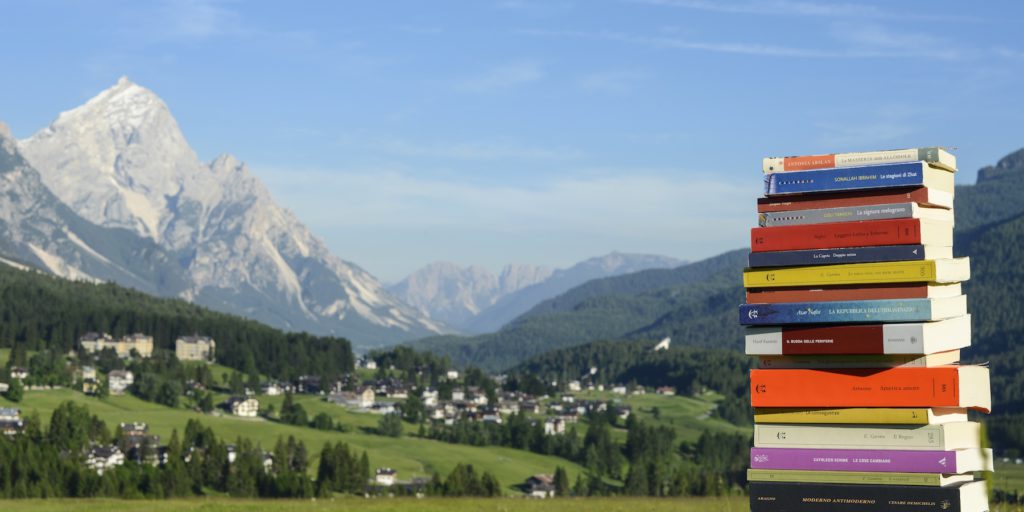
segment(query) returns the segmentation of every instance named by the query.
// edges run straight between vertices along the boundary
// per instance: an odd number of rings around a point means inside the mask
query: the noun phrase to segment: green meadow
[[[564,459],[501,447],[479,447],[451,444],[405,436],[394,438],[372,435],[358,428],[376,426],[378,417],[373,415],[351,413],[338,406],[324,402],[315,396],[298,397],[311,416],[322,410],[351,428],[349,432],[325,431],[276,423],[260,418],[242,418],[220,414],[204,414],[182,408],[171,408],[141,400],[130,395],[112,396],[101,400],[67,389],[44,391],[26,391],[23,402],[15,404],[0,397],[0,406],[19,407],[26,417],[36,411],[45,425],[54,409],[63,401],[70,400],[88,406],[91,412],[104,420],[112,430],[120,422],[142,421],[148,424],[152,432],[168,439],[173,429],[183,432],[186,422],[193,418],[212,428],[218,436],[230,442],[239,437],[250,438],[270,451],[279,437],[293,436],[305,442],[311,454],[311,474],[315,470],[320,448],[327,442],[343,441],[358,451],[367,451],[372,467],[392,467],[398,471],[400,480],[416,476],[428,477],[434,472],[448,474],[458,463],[471,464],[479,469],[491,471],[507,489],[524,481],[529,475],[553,472],[556,466],[563,466],[573,481],[582,471],[581,467]]]

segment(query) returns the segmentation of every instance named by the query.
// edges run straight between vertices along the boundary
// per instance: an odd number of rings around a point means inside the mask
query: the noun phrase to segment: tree
[[[332,430],[334,423],[330,415],[325,412],[319,412],[314,418],[311,423],[311,427],[321,430]]]
[[[9,400],[13,402],[20,402],[23,398],[24,392],[24,388],[22,383],[20,379],[12,379],[10,383],[7,391],[4,396]]]
[[[309,424],[307,413],[301,404],[295,403],[292,393],[286,393],[280,414],[280,420],[284,423],[292,425],[305,426]]]
[[[567,496],[569,492],[569,478],[566,471],[562,466],[557,466],[553,478],[553,483],[555,490],[555,496],[560,497]]]
[[[380,419],[378,427],[378,433],[381,435],[391,437],[401,437],[403,426],[401,417],[396,414],[386,414]]]

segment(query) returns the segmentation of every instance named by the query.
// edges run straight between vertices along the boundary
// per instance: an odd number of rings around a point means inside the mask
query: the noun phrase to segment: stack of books
[[[986,484],[974,474],[993,470],[991,451],[982,447],[979,424],[968,420],[967,410],[990,411],[990,393],[988,367],[959,364],[962,350],[971,344],[971,323],[961,285],[970,275],[968,258],[953,258],[953,209],[955,157],[944,149],[934,148],[764,159],[765,197],[758,199],[759,227],[752,229],[749,267],[743,274],[747,303],[740,306],[740,323],[746,326],[745,353],[759,357],[759,368],[751,371],[751,399],[755,412],[754,445],[748,474],[751,511],[988,511]]]

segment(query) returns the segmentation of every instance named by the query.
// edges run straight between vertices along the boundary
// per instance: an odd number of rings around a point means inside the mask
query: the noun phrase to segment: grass
[[[346,433],[291,426],[254,418],[207,415],[184,409],[174,409],[141,400],[129,395],[109,397],[101,400],[67,389],[46,391],[27,391],[22,403],[14,404],[0,397],[0,406],[19,407],[26,416],[36,411],[45,425],[51,413],[62,401],[70,400],[85,405],[112,429],[120,422],[143,421],[149,424],[151,431],[167,440],[173,428],[182,433],[188,419],[195,418],[213,429],[218,436],[231,442],[238,437],[250,438],[270,451],[278,438],[291,435],[305,442],[313,459],[310,472],[315,472],[316,460],[323,443],[342,441],[359,451],[366,450],[373,468],[387,466],[397,469],[402,480],[417,476],[429,477],[434,471],[447,475],[459,462],[472,464],[478,469],[491,471],[507,489],[524,481],[528,476],[539,473],[552,473],[556,466],[564,466],[573,482],[583,471],[581,467],[564,459],[501,447],[478,447],[451,444],[409,437],[393,438],[371,435],[355,429]],[[302,397],[303,401],[311,398],[308,409],[337,406],[316,401],[318,397]],[[338,408],[332,412],[339,418],[370,415],[358,415]],[[376,424],[376,418],[358,418],[359,422]]]
[[[681,396],[666,396],[654,394],[634,395],[619,395],[609,392],[586,391],[573,394],[579,399],[596,400],[616,400],[632,407],[632,412],[645,422],[669,427],[675,429],[678,435],[677,440],[695,442],[704,430],[750,433],[751,429],[747,427],[738,427],[718,418],[710,417],[710,412],[715,408],[715,404],[721,397],[710,393],[699,397]],[[653,412],[656,407],[658,411],[657,418]]]
[[[725,498],[627,499],[610,498],[540,500],[522,499],[444,499],[436,498],[368,499],[349,498],[313,501],[202,499],[147,501],[105,500],[27,500],[5,501],[2,506],[4,511],[67,512],[100,510],[137,511],[151,511],[258,512],[262,511],[303,512],[357,510],[361,512],[457,512],[461,511],[502,512],[548,512],[739,512],[748,510],[746,497]]]

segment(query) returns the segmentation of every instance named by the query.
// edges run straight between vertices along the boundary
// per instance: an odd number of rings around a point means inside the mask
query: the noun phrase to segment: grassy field
[[[752,429],[735,426],[723,420],[709,416],[719,397],[713,394],[708,394],[697,398],[688,396],[666,396],[654,394],[636,395],[618,395],[608,392],[587,391],[575,394],[578,399],[597,400],[617,400],[631,407],[634,414],[644,421],[673,428],[678,432],[678,440],[694,442],[698,439],[703,431],[708,430],[749,433]],[[654,412],[656,407],[658,411],[657,418]]]
[[[238,437],[250,438],[269,451],[279,437],[292,435],[306,443],[314,459],[310,472],[316,469],[315,459],[325,442],[344,441],[357,450],[366,450],[373,467],[394,467],[402,479],[429,475],[435,471],[446,475],[460,462],[493,472],[506,488],[520,483],[532,474],[552,473],[557,465],[565,467],[572,481],[583,471],[581,467],[566,460],[507,448],[457,445],[409,437],[393,438],[366,434],[357,428],[345,433],[317,430],[280,424],[260,419],[219,415],[206,415],[183,409],[174,409],[141,400],[129,395],[111,397],[101,400],[70,390],[64,389],[49,391],[27,391],[22,403],[14,404],[0,397],[0,406],[19,407],[26,416],[36,410],[45,424],[53,410],[63,401],[70,400],[86,405],[112,429],[120,422],[143,421],[149,424],[152,432],[167,440],[175,427],[181,435],[188,418],[197,418],[223,438],[232,441]],[[317,397],[302,397],[304,404],[309,400],[308,411],[331,407],[336,419],[365,416],[352,421],[376,426],[376,418],[347,412],[339,407],[318,401]]]
[[[568,499],[546,500],[511,499],[365,499],[351,498],[315,501],[206,499],[157,501],[93,500],[24,500],[3,502],[3,511],[66,512],[101,510],[116,510],[120,512],[143,511],[198,511],[207,512],[234,511],[257,512],[264,511],[307,512],[355,510],[369,512],[457,512],[461,511],[502,512],[592,512],[740,512],[748,510],[746,497],[717,499]]]
[[[416,499],[412,498],[394,499],[368,499],[348,498],[332,500],[306,501],[280,500],[232,500],[219,498],[211,499],[145,501],[107,500],[13,500],[3,502],[3,511],[68,512],[103,510],[116,510],[120,512],[146,511],[251,512],[273,511],[290,512],[364,511],[371,512],[556,512],[748,512],[747,497],[725,498],[676,498],[672,499],[612,498],[535,500],[527,499]],[[1024,512],[1024,507],[997,505],[992,508],[992,512]]]

